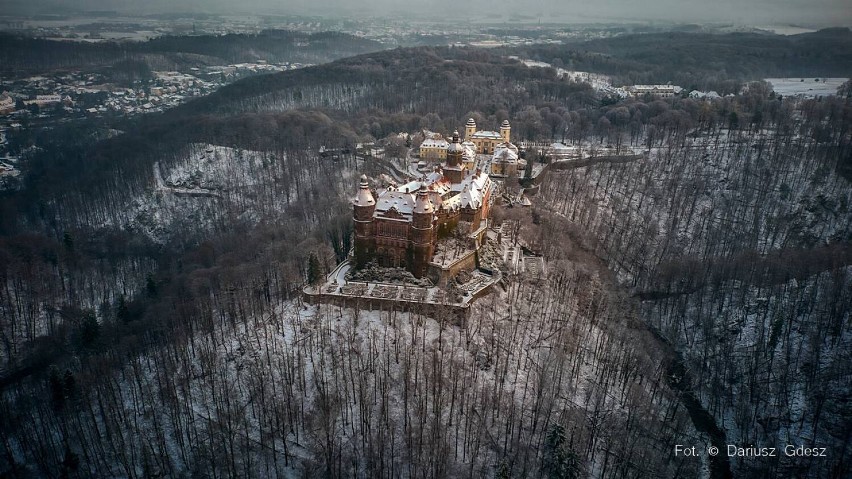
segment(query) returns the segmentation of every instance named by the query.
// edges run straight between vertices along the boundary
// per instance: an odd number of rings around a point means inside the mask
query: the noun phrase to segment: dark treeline
[[[207,56],[222,59],[230,63],[258,60],[266,60],[272,62],[291,62],[316,63],[381,49],[381,44],[371,40],[338,32],[303,33],[294,31],[269,30],[255,35],[245,34],[229,34],[221,36],[168,36],[151,39],[139,49],[145,52],[157,53],[164,52],[181,52]]]
[[[57,237],[63,227],[57,225],[57,207],[84,209],[93,202],[112,210],[153,183],[152,166],[157,160],[169,165],[189,143],[208,143],[265,151],[296,151],[320,147],[351,147],[359,138],[378,139],[402,131],[414,132],[422,128],[448,133],[472,116],[483,129],[510,118],[515,138],[600,143],[616,146],[641,143],[647,148],[685,140],[690,134],[728,129],[751,133],[772,124],[783,134],[805,134],[833,150],[836,168],[845,173],[852,170],[849,165],[849,106],[840,98],[809,101],[802,111],[806,123],[793,123],[795,100],[776,98],[763,83],[752,83],[744,95],[708,102],[685,97],[672,100],[632,99],[615,103],[597,97],[587,84],[558,80],[551,69],[527,68],[520,63],[477,50],[453,48],[396,49],[277,75],[264,75],[237,82],[212,95],[165,113],[107,125],[85,121],[9,136],[13,152],[23,154],[26,177],[21,190],[3,197],[3,211],[23,212],[30,223],[49,227]],[[3,215],[2,230],[9,232],[20,226],[17,214]],[[105,138],[102,132],[110,126],[125,132]]]
[[[748,33],[714,34],[677,32],[628,35],[573,44],[567,46],[539,45],[509,49],[510,54],[550,63],[554,66],[577,71],[588,71],[612,75],[616,84],[642,84],[671,82],[687,89],[715,90],[721,94],[737,93],[739,83],[771,77],[849,77],[852,65],[852,32],[847,28],[833,28],[811,33],[787,36]]]
[[[1,252],[0,261],[3,360],[0,368],[15,377],[17,371],[35,371],[55,356],[73,352],[86,318],[109,322],[116,317],[118,309],[137,308],[134,317],[143,317],[153,299],[149,290],[170,283],[198,268],[211,268],[216,261],[194,259],[200,243],[214,241],[201,249],[211,255],[212,243],[220,252],[214,258],[227,260],[229,268],[244,268],[246,261],[258,259],[242,247],[277,236],[277,259],[263,258],[263,264],[285,275],[289,294],[303,281],[302,260],[308,256],[308,246],[289,248],[287,254],[280,254],[285,245],[308,244],[311,250],[321,250],[324,264],[348,252],[351,223],[341,207],[355,180],[340,177],[340,169],[354,169],[351,155],[343,161],[318,163],[319,146],[354,148],[354,133],[319,112],[296,111],[223,117],[203,115],[188,121],[163,118],[148,122],[128,121],[118,125],[128,132],[105,134],[106,124],[94,121],[63,124],[49,130],[33,130],[16,139],[21,145],[26,173],[19,189],[0,195]],[[193,155],[205,154],[204,144],[225,145],[234,151],[233,167],[240,176],[228,176],[215,197],[188,198],[175,213],[171,201],[151,192],[156,186],[156,171],[169,171]],[[133,204],[142,198],[171,218],[155,243],[133,215]],[[150,322],[172,318],[151,312]],[[127,331],[120,328],[114,331],[116,339]],[[260,150],[250,156],[242,148]]]
[[[279,111],[301,108],[323,109],[329,116],[347,123],[356,134],[379,138],[402,131],[416,131],[421,127],[449,134],[472,116],[483,129],[510,118],[515,136],[529,140],[560,140],[582,142],[596,137],[616,146],[643,139],[648,147],[674,137],[682,139],[696,128],[703,130],[730,127],[737,130],[756,131],[769,124],[776,125],[787,133],[795,133],[792,115],[795,101],[773,94],[764,82],[750,82],[743,95],[711,102],[688,98],[665,101],[648,98],[621,100],[599,97],[587,84],[558,79],[552,69],[528,68],[515,61],[480,50],[460,48],[398,49],[340,61],[295,72],[251,78],[228,86],[214,94],[178,108],[173,114],[191,117],[198,114]],[[819,141],[838,145],[847,141],[849,108],[841,97],[808,102],[806,116],[815,120],[808,134],[819,136]],[[849,169],[848,145],[837,150],[838,169]],[[741,92],[743,83],[738,80],[725,80],[732,91]],[[839,66],[846,75],[852,74],[852,62]]]
[[[224,113],[239,111],[257,111],[304,106],[343,110],[349,112],[368,113],[371,109],[384,114],[402,113],[423,116],[432,113],[448,120],[460,119],[466,111],[473,109],[490,112],[498,110],[520,110],[523,105],[550,100],[573,103],[577,108],[597,102],[587,85],[557,81],[552,71],[528,68],[518,62],[480,50],[465,48],[443,48],[421,47],[412,49],[398,49],[341,60],[333,63],[278,75],[259,76],[227,86],[206,98],[184,105],[177,114]],[[325,96],[320,103],[309,104],[304,91],[321,86],[331,89],[338,85],[344,88],[340,93]]]
[[[18,77],[24,72],[41,72],[59,69],[76,69],[108,66],[131,59],[143,61],[154,69],[173,69],[178,66],[214,65],[265,60],[272,62],[322,63],[339,58],[382,49],[381,45],[373,41],[337,32],[306,33],[290,31],[271,30],[256,34],[239,34],[159,37],[145,42],[114,42],[108,41],[97,43],[62,41],[29,38],[0,32],[0,77]]]

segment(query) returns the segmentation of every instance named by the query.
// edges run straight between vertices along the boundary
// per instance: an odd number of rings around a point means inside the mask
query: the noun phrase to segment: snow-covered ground
[[[850,408],[845,399],[852,388],[852,374],[847,370],[852,358],[852,331],[847,326],[852,318],[850,310],[832,312],[831,303],[845,291],[852,290],[852,266],[835,271],[827,271],[802,280],[795,279],[776,285],[756,286],[737,280],[726,281],[714,289],[705,289],[669,300],[643,303],[644,315],[652,320],[657,327],[679,337],[679,342],[713,350],[704,361],[697,361],[698,353],[691,353],[691,368],[698,377],[711,375],[715,378],[698,381],[697,395],[727,433],[727,442],[731,444],[754,444],[763,447],[776,447],[780,452],[787,444],[826,447],[834,455],[841,453],[837,445],[843,436]],[[734,467],[743,475],[759,466],[759,462],[744,458],[734,459]],[[775,461],[792,471],[801,460],[780,455]],[[829,470],[829,459],[813,466],[814,477],[820,477]],[[670,309],[679,310],[679,326],[666,319]],[[711,371],[725,371],[718,377]],[[814,384],[818,385],[819,393],[811,389]],[[756,385],[752,378],[762,378]],[[802,375],[814,375],[809,380]]]
[[[814,98],[820,96],[836,95],[838,88],[850,78],[822,78],[810,77],[806,78],[798,77],[794,78],[766,78],[765,81],[769,82],[776,93],[786,96],[801,96],[807,98]]]
[[[17,366],[16,361],[28,353],[27,343],[57,332],[80,312],[87,310],[93,312],[99,321],[103,320],[102,311],[103,305],[114,306],[122,294],[130,301],[134,293],[142,290],[148,275],[156,271],[156,262],[149,258],[126,257],[94,260],[71,271],[36,263],[29,266],[30,282],[13,281],[12,277],[0,284],[6,293],[0,297],[0,346],[0,376],[8,365]],[[66,309],[73,304],[74,308]]]
[[[503,461],[517,477],[538,473],[543,439],[552,423],[565,424],[570,445],[588,477],[601,477],[615,471],[642,471],[669,478],[678,472],[697,478],[701,459],[678,465],[669,460],[671,440],[705,447],[672,393],[666,391],[664,368],[637,345],[646,340],[624,326],[616,302],[607,297],[600,282],[580,265],[563,264],[562,279],[569,280],[560,290],[543,294],[540,287],[518,282],[476,304],[468,326],[461,330],[441,319],[388,311],[359,311],[324,305],[311,307],[285,301],[260,314],[230,316],[228,301],[214,301],[215,333],[197,332],[184,344],[164,347],[141,356],[79,401],[92,401],[91,414],[79,414],[67,436],[86,476],[214,474],[237,470],[240,476],[305,477],[330,471],[347,476],[396,476],[437,469],[446,477],[492,476]],[[7,440],[20,464],[32,461],[22,440],[32,430],[15,430]],[[81,453],[94,438],[110,436],[95,456]],[[59,421],[54,415],[40,415],[35,422]],[[131,452],[149,450],[150,456]],[[59,432],[58,423],[47,427]]]
[[[154,163],[152,175],[155,181],[151,187],[134,198],[127,207],[111,213],[102,224],[138,231],[157,242],[166,242],[176,234],[206,234],[227,218],[242,222],[274,221],[290,206],[295,204],[312,189],[317,188],[333,193],[329,198],[336,198],[353,181],[354,169],[336,162],[338,174],[333,178],[319,178],[315,162],[324,160],[307,155],[303,158],[289,158],[283,153],[259,151],[205,144],[195,144],[190,147],[185,155],[173,161]],[[191,230],[183,227],[187,224],[193,224]]]
[[[613,87],[611,79],[608,75],[590,72],[568,70],[561,68],[555,68],[557,77],[560,78],[568,78],[575,82],[581,82],[590,84],[595,91],[600,92],[604,94],[617,96],[625,99],[629,94],[625,89],[618,87]],[[526,59],[510,56],[512,58],[520,61],[525,65],[532,68],[554,68],[550,63]]]
[[[552,171],[538,196],[597,239],[621,282],[640,291],[647,290],[673,294],[646,302],[642,316],[680,349],[696,380],[696,395],[727,432],[729,443],[757,443],[767,446],[795,442],[837,447],[839,436],[838,419],[850,414],[843,397],[852,385],[852,377],[847,372],[851,339],[847,290],[852,287],[852,268],[838,267],[797,280],[784,279],[803,271],[796,263],[834,244],[848,244],[852,221],[847,209],[852,202],[852,185],[833,169],[833,161],[806,138],[789,139],[770,131],[733,135],[723,130],[715,134],[697,136],[679,144],[652,148],[647,156],[625,164],[599,164],[564,172]],[[743,473],[756,464],[738,463],[733,467]],[[806,389],[806,384],[821,384],[822,393]],[[813,430],[814,415],[822,413],[819,429]],[[823,399],[832,413],[820,409]],[[786,461],[783,467],[794,467],[795,461]]]
[[[791,149],[765,135],[749,135],[730,142],[724,133],[717,139],[713,137],[694,137],[678,147],[652,148],[649,154],[632,162],[599,167],[584,168],[561,174],[569,184],[552,182],[542,188],[544,197],[557,202],[556,208],[576,220],[587,222],[591,231],[599,231],[603,240],[617,248],[629,243],[637,246],[633,253],[622,252],[623,257],[641,261],[632,255],[677,256],[698,254],[725,237],[738,242],[754,239],[748,246],[764,253],[781,247],[804,236],[813,244],[823,244],[841,237],[852,229],[852,217],[842,214],[843,205],[852,204],[852,190],[846,180],[806,161],[792,161],[797,156],[809,150],[807,144],[801,142]],[[741,218],[731,216],[732,209],[751,216],[757,207],[761,211],[753,225],[757,230],[744,234]],[[755,177],[773,174],[772,187],[754,188]],[[765,160],[777,150],[785,162],[771,165]],[[631,282],[635,273],[616,267],[623,280]],[[644,242],[620,242],[615,238],[648,237]],[[593,186],[608,184],[608,189]]]
[[[817,30],[813,28],[804,27],[796,25],[767,25],[765,26],[758,26],[754,27],[760,29],[772,32],[779,35],[797,35],[799,34],[816,32]]]
[[[560,78],[568,78],[575,82],[584,82],[590,84],[595,91],[617,96],[623,98],[629,96],[628,92],[623,88],[617,87],[613,87],[610,76],[602,74],[582,71],[573,71],[557,68],[557,76]]]

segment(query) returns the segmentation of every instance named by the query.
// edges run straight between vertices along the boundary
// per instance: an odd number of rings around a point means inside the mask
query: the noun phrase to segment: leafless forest
[[[131,121],[58,126],[46,132],[26,132],[10,139],[28,166],[23,183],[0,199],[0,474],[15,477],[840,477],[850,473],[852,257],[852,105],[848,86],[836,97],[805,100],[779,97],[763,82],[748,83],[742,93],[713,100],[602,97],[586,85],[558,78],[552,68],[533,68],[479,49],[397,49],[283,74],[249,78],[160,116]],[[530,155],[546,167],[538,181],[524,183],[534,204],[529,208],[496,207],[497,220],[517,220],[518,242],[545,259],[546,276],[507,275],[491,294],[477,302],[465,327],[423,314],[308,306],[299,299],[312,253],[328,272],[350,251],[351,215],[347,200],[360,173],[387,180],[401,174],[392,153],[377,159],[356,145],[369,142],[387,152],[404,152],[422,129],[447,133],[471,117],[485,126],[509,118],[518,139],[578,144],[590,158],[575,163]],[[722,442],[773,447],[798,444],[827,447],[828,458],[675,458],[675,443],[702,448]],[[642,153],[623,158],[596,154],[603,149]],[[597,56],[577,53],[575,61],[594,66]],[[606,69],[636,66],[607,60]]]
[[[589,243],[642,302],[641,315],[645,323],[673,343],[683,353],[698,397],[726,432],[730,443],[781,445],[794,441],[838,445],[837,454],[849,456],[848,397],[852,381],[848,371],[852,291],[849,207],[852,197],[849,181],[836,173],[838,150],[818,140],[814,129],[835,128],[831,103],[802,102],[780,116],[781,121],[742,131],[711,124],[690,125],[690,136],[667,131],[658,142],[648,137],[648,158],[625,164],[602,163],[549,176],[540,193],[546,209],[584,226]],[[743,459],[739,470],[787,475],[808,473],[826,477],[834,473],[830,461],[804,463],[768,458],[762,461]],[[823,138],[840,138],[849,133],[826,131]]]

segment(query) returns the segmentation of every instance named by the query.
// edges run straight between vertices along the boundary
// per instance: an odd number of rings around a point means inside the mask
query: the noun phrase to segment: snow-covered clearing
[[[786,96],[801,96],[807,98],[813,98],[821,96],[836,95],[839,87],[850,78],[830,78],[810,77],[806,78],[798,77],[792,78],[768,78],[764,79],[772,85],[772,89],[778,94]]]

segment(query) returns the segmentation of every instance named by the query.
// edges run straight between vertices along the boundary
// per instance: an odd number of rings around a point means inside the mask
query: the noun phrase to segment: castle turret
[[[456,130],[453,135],[452,141],[447,150],[447,157],[446,168],[444,168],[445,175],[451,183],[456,184],[461,182],[463,178],[463,172],[464,168],[463,163],[464,148],[460,143],[459,134]]]
[[[501,125],[500,130],[500,135],[505,143],[510,143],[510,132],[511,128],[508,120],[504,120]]]
[[[477,131],[477,127],[475,122],[473,118],[469,118],[465,126],[465,140],[470,141],[472,137]]]
[[[376,205],[375,200],[369,188],[366,175],[362,175],[360,181],[359,190],[356,196],[352,201],[353,205],[353,213],[355,236],[354,244],[355,254],[355,262],[359,267],[368,262],[372,255],[374,244],[373,217]]]
[[[413,252],[411,271],[415,277],[420,278],[426,275],[428,271],[428,265],[434,254],[435,243],[434,206],[431,201],[428,193],[425,189],[421,189],[417,194],[412,216],[411,241]]]

